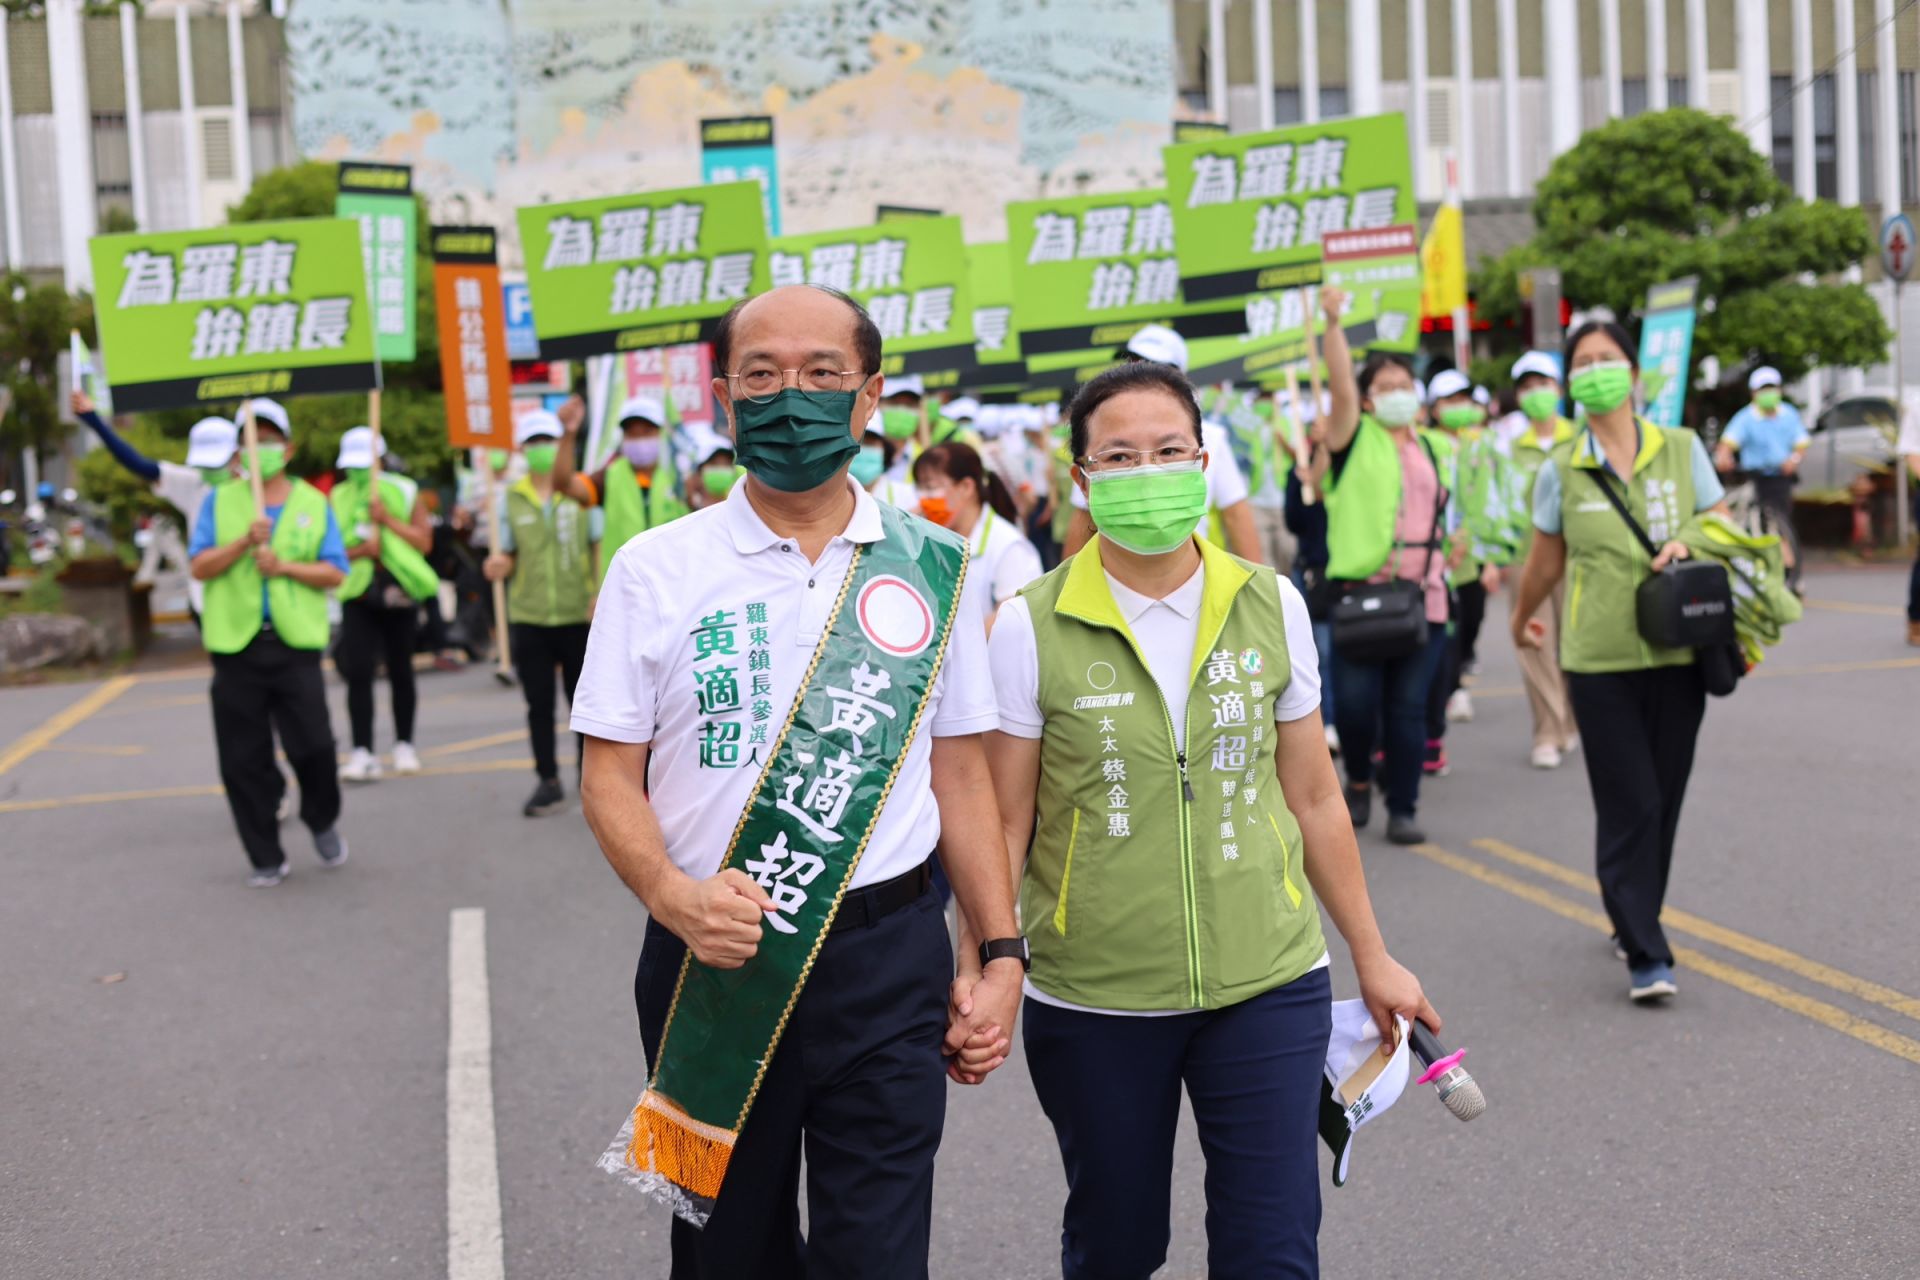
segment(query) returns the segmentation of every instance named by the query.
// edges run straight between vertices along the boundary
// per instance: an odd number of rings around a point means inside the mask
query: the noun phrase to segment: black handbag
[[[1441,519],[1450,493],[1442,486],[1437,489],[1434,518],[1420,580],[1416,582],[1397,578],[1381,583],[1332,583],[1337,592],[1331,610],[1333,649],[1340,660],[1363,664],[1381,664],[1406,658],[1426,648],[1431,631],[1425,608],[1426,584],[1439,542]],[[1422,441],[1438,479],[1439,471],[1431,446]],[[1393,552],[1412,545],[1395,542]]]
[[[1731,582],[1723,564],[1682,559],[1653,574],[1635,590],[1636,626],[1644,641],[1657,648],[1693,650],[1709,694],[1727,697],[1745,673],[1746,662],[1735,635]],[[1652,559],[1658,557],[1659,549],[1628,509],[1603,470],[1599,477],[1600,488]]]

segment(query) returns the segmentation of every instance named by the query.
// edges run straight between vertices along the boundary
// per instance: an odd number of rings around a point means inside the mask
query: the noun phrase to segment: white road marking
[[[450,912],[449,955],[449,1023],[447,1085],[447,1273],[449,1280],[504,1280],[503,1238],[491,1069],[490,997],[487,970],[484,909],[459,907]]]

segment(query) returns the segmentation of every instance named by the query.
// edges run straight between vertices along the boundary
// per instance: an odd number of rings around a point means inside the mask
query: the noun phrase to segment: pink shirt
[[[1444,624],[1448,618],[1447,563],[1444,548],[1433,551],[1429,568],[1426,545],[1435,535],[1435,509],[1440,497],[1440,478],[1426,449],[1415,432],[1406,431],[1397,443],[1402,483],[1402,501],[1396,518],[1395,541],[1406,545],[1391,554],[1388,565],[1369,580],[1378,584],[1395,578],[1419,582],[1423,567],[1427,567],[1425,601],[1429,624]],[[1444,521],[1438,533],[1444,538]]]

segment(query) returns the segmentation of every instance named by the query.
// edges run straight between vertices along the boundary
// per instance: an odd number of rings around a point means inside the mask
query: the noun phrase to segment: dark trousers
[[[1672,962],[1672,953],[1659,921],[1671,867],[1674,844],[1707,694],[1695,664],[1613,673],[1567,675],[1570,699],[1579,731],[1596,813],[1596,869],[1606,910],[1631,966]]]
[[[1427,730],[1426,717],[1428,696],[1448,641],[1445,624],[1433,624],[1426,647],[1408,657],[1387,663],[1354,663],[1335,654],[1336,721],[1341,743],[1341,756],[1350,784],[1371,783],[1374,776],[1373,751],[1384,721],[1385,781],[1388,813],[1412,817],[1417,808]]]
[[[1917,554],[1911,571],[1907,615],[1909,622],[1920,623],[1920,554]],[[1916,492],[1913,504],[1913,519],[1915,527],[1920,527],[1920,492]]]
[[[1477,578],[1450,591],[1450,619],[1448,644],[1440,660],[1441,664],[1430,687],[1427,711],[1427,738],[1437,742],[1445,737],[1446,730],[1445,707],[1453,693],[1461,688],[1465,668],[1475,659],[1478,637],[1484,618],[1487,592]]]
[[[936,896],[931,893],[869,925],[828,935],[776,1049],[734,1150],[720,1194],[704,1231],[676,1218],[671,1225],[672,1280],[925,1280],[927,1273],[935,1157],[944,1125],[946,1086],[941,1048],[953,962],[945,921]],[[676,936],[650,921],[635,980],[635,997],[649,1071],[658,1052],[686,947]],[[798,1200],[804,1142],[809,1232],[802,1238]]]
[[[555,735],[556,689],[555,672],[559,671],[570,706],[584,660],[590,625],[583,623],[549,627],[515,622],[511,627],[512,659],[525,697],[530,742],[538,776],[544,780],[558,781]]]
[[[1024,1011],[1024,1043],[1034,1088],[1059,1142],[1069,1187],[1062,1228],[1062,1274],[1065,1280],[1147,1280],[1167,1259],[1173,1150],[1184,1082],[1204,1152],[1208,1273],[1214,1280],[1318,1276],[1317,1235],[1321,1218],[1317,1127],[1319,1088],[1330,1030],[1330,980],[1323,968],[1274,990],[1225,1009],[1155,1018],[1129,1017],[1064,1009],[1028,999]]]
[[[352,746],[372,750],[374,743],[374,679],[379,666],[384,660],[390,686],[396,741],[412,743],[418,695],[412,661],[417,630],[418,608],[389,608],[367,601],[364,595],[343,604],[340,631],[335,647],[335,665],[346,684]]]
[[[1787,584],[1797,591],[1802,577],[1801,549],[1793,517],[1793,499],[1794,477],[1775,474],[1754,474],[1753,479],[1756,498],[1762,510],[1768,530],[1781,536],[1791,554],[1792,564],[1787,571]]]
[[[333,828],[342,807],[336,757],[318,651],[289,649],[272,631],[263,631],[241,653],[212,656],[213,674],[210,695],[220,773],[234,822],[251,863],[258,869],[278,868],[286,859],[280,844],[277,812],[286,784],[275,760],[275,733],[299,784],[301,821],[316,834]]]

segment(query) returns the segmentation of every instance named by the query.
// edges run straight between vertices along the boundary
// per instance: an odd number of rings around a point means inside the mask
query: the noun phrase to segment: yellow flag
[[[1422,312],[1424,317],[1449,317],[1455,310],[1467,307],[1467,280],[1462,212],[1457,204],[1447,203],[1439,206],[1421,249],[1422,289]]]

